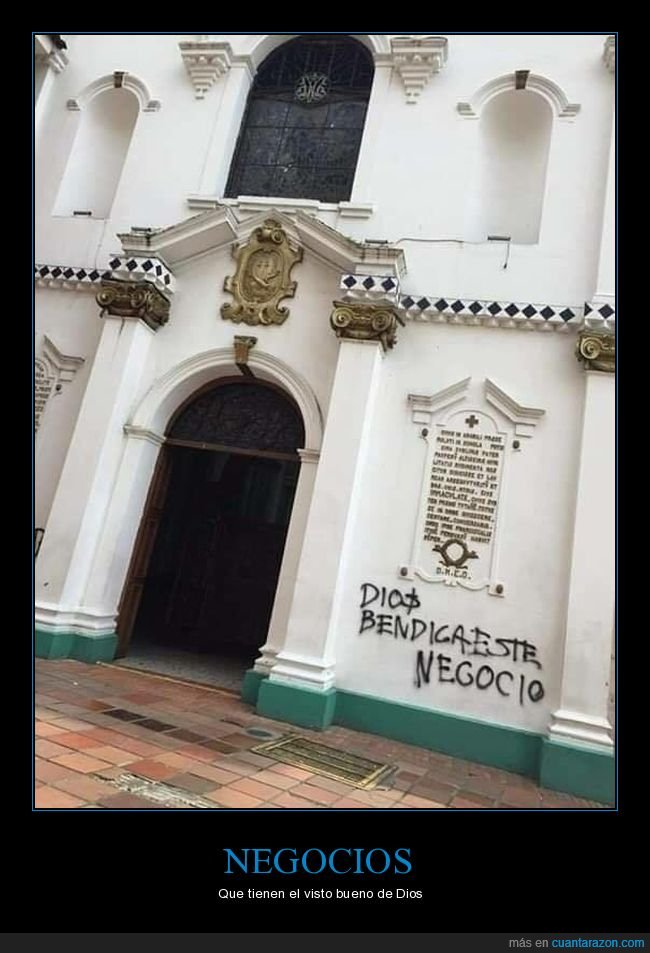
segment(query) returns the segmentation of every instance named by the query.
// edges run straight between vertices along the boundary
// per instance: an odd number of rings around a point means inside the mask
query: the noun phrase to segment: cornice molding
[[[278,221],[289,237],[310,252],[341,272],[352,273],[359,271],[374,273],[388,273],[398,277],[405,272],[405,257],[402,249],[388,244],[357,242],[302,210],[291,213],[271,207],[239,222],[231,209],[222,206],[216,209],[204,212],[178,224],[145,236],[134,232],[118,235],[126,254],[141,254],[145,249],[171,266],[185,262],[204,254],[226,248],[236,242],[243,242],[270,217]]]
[[[184,65],[194,88],[196,99],[203,99],[212,86],[235,65],[246,67],[252,79],[254,71],[251,56],[233,53],[230,43],[213,41],[207,38],[197,40],[180,42],[179,47]]]
[[[440,71],[446,62],[448,54],[448,41],[445,37],[433,36],[400,36],[391,38],[392,64],[394,69],[400,77],[404,86],[407,104],[416,104],[420,95],[434,74]]]

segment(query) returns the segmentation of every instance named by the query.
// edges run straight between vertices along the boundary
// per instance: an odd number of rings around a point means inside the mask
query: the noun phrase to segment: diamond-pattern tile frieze
[[[44,264],[35,264],[35,281],[42,285],[63,285],[81,290],[85,287],[91,288],[105,279],[132,280],[147,280],[159,290],[172,295],[175,288],[175,279],[169,269],[156,258],[119,257],[115,256],[109,260],[109,270],[67,266],[55,266]]]
[[[582,326],[585,322],[594,326],[612,326],[615,318],[615,306],[607,302],[588,302],[581,306],[556,305],[521,302],[481,300],[470,298],[464,299],[449,297],[424,296],[418,297],[412,294],[399,297],[399,310],[407,317],[417,320],[448,321],[452,323],[485,324],[490,326],[554,328],[558,330]]]
[[[388,275],[376,276],[345,274],[340,279],[340,288],[343,293],[343,297],[347,300],[385,301],[393,304],[397,304],[399,292],[399,281],[396,277]]]

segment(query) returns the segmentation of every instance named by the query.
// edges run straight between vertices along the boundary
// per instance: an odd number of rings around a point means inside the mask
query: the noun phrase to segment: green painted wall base
[[[258,696],[261,682],[265,680],[268,676],[260,673],[254,669],[249,669],[245,673],[241,688],[241,697],[243,701],[253,706],[257,705]]]
[[[338,690],[336,702],[335,722],[345,726],[374,733],[456,757],[491,765],[507,770],[534,777],[538,767],[541,737],[536,733],[492,724],[377,698]]]
[[[110,661],[114,658],[117,645],[117,637],[115,633],[94,636],[70,632],[53,632],[35,629],[35,653],[37,657],[53,659],[60,658],[69,658],[90,663],[101,661]]]
[[[332,724],[336,702],[336,692],[333,688],[323,692],[272,681],[267,678],[260,682],[257,703],[257,712],[268,717],[285,721],[305,727],[322,729]]]
[[[580,746],[551,739],[543,739],[539,777],[542,784],[546,787],[610,804],[615,803],[615,760],[613,754],[607,754],[587,746]]]
[[[378,698],[335,689],[322,693],[286,683],[275,682],[251,670],[247,673],[242,691],[245,700],[253,699],[259,714],[300,726],[321,729],[333,723],[383,736],[460,758],[494,766],[539,780],[543,786],[609,804],[615,799],[614,759],[595,750],[552,741],[534,732],[508,727]]]

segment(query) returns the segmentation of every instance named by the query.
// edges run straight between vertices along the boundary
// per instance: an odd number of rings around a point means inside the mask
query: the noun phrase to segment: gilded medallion
[[[232,254],[238,266],[235,275],[225,279],[224,289],[234,296],[234,302],[224,304],[221,309],[223,319],[250,325],[282,324],[289,315],[289,309],[278,304],[284,297],[294,297],[297,283],[290,280],[290,273],[293,266],[302,259],[303,253],[302,249],[290,242],[281,225],[273,219],[267,219],[262,226],[255,229],[248,242],[235,248]]]

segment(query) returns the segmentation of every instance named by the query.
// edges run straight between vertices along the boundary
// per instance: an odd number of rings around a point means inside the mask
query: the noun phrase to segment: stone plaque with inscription
[[[443,421],[421,432],[427,446],[422,495],[412,562],[409,573],[429,582],[441,582],[470,589],[490,588],[497,595],[495,577],[495,547],[498,531],[499,501],[501,495],[507,434],[499,429],[493,417],[478,409],[455,411]]]

